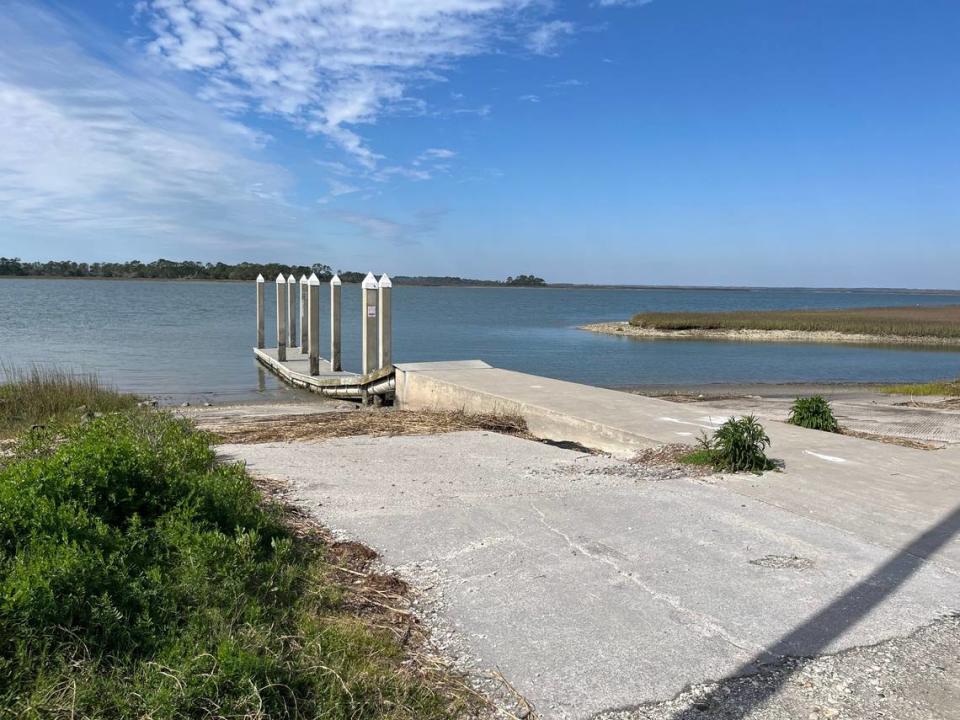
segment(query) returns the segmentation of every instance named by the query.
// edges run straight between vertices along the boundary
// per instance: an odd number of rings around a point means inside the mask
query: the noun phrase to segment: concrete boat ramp
[[[421,613],[435,627],[438,641],[475,672],[498,669],[544,718],[793,718],[960,718],[960,660],[954,643],[947,651],[904,649],[919,630],[944,638],[943,618],[960,610],[960,452],[920,450],[768,423],[772,457],[783,462],[783,471],[754,475],[686,477],[683,472],[660,474],[622,459],[634,449],[690,441],[721,424],[731,411],[679,404],[497,369],[475,362],[396,365],[393,376],[397,404],[403,408],[434,408],[521,413],[537,436],[609,450],[614,456],[596,456],[491,433],[470,432],[426,437],[344,438],[329,441],[224,446],[224,453],[247,462],[253,472],[290,481],[291,495],[334,530],[377,548],[383,560],[425,590]],[[886,692],[852,696],[842,676],[843,658],[866,652],[870,667],[890,670]],[[685,710],[661,705],[694,684],[751,674],[764,665],[779,668],[746,687],[721,684]],[[803,666],[784,658],[838,654],[837,676],[798,678]],[[907,662],[922,656],[925,660],[901,678]]]

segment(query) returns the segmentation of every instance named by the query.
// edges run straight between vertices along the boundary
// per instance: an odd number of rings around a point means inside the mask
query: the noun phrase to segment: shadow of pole
[[[929,557],[953,539],[960,529],[960,505],[941,520],[916,538],[870,574],[824,608],[782,637],[773,645],[744,663],[728,676],[728,680],[755,672],[772,657],[797,656],[811,656],[821,653],[827,646],[864,617],[907,581],[926,561]],[[687,708],[673,715],[671,720],[704,720],[715,713],[725,718],[744,718],[775,694],[798,668],[765,679],[760,687],[752,686],[748,694],[722,693],[723,682],[696,703],[696,707]]]

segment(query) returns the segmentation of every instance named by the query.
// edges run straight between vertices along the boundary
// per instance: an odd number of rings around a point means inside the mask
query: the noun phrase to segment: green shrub
[[[752,414],[741,418],[730,418],[708,438],[705,434],[701,439],[699,451],[688,456],[692,463],[694,457],[701,459],[707,458],[715,470],[723,472],[738,472],[742,471],[757,472],[772,469],[775,465],[766,457],[765,450],[772,443],[762,426]]]
[[[207,437],[184,422],[151,410],[108,415],[73,427],[60,437],[44,432],[31,433],[0,472],[0,718],[80,717],[177,719],[218,717],[305,718],[446,718],[454,714],[447,699],[405,669],[399,645],[387,631],[375,630],[341,606],[339,587],[331,582],[321,548],[297,540],[262,500],[240,465],[219,466]]]
[[[820,395],[802,398],[797,398],[794,402],[788,419],[789,423],[805,428],[835,433],[839,432],[840,428],[828,401]]]

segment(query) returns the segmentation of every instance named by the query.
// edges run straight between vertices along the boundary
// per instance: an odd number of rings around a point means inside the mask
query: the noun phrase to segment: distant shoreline
[[[467,283],[427,283],[409,282],[394,278],[394,286],[415,287],[493,289],[521,289],[544,290],[579,289],[653,291],[673,290],[686,291],[712,291],[735,292],[772,291],[778,292],[795,291],[815,293],[878,293],[891,294],[906,293],[920,295],[960,296],[960,290],[911,288],[881,288],[859,287],[853,288],[831,287],[769,286],[653,285],[548,283],[544,285],[518,285],[496,284],[492,281],[475,284]],[[255,280],[219,278],[173,278],[33,275],[0,275],[0,280],[49,280],[179,282],[238,283],[251,283]],[[617,324],[628,325],[628,320],[621,323],[596,323],[592,325]],[[604,332],[584,326],[580,328],[598,332]],[[344,285],[357,284],[348,281],[344,281]],[[675,336],[672,330],[668,336]]]
[[[924,345],[931,346],[960,347],[960,337],[882,335],[825,331],[697,329],[669,330],[631,326],[629,321],[593,323],[582,325],[578,329],[596,333],[643,339],[706,340],[748,342],[854,344]]]

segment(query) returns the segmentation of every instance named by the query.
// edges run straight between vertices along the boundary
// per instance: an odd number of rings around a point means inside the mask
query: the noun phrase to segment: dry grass
[[[381,411],[334,412],[260,419],[249,423],[241,421],[210,428],[224,443],[258,443],[283,441],[316,440],[364,435],[375,436],[426,435],[473,430],[494,432],[527,438],[532,438],[522,417],[496,414],[471,414],[463,412]]]
[[[878,390],[884,393],[923,396],[935,396],[960,397],[960,379],[949,381],[938,381],[926,383],[888,385],[879,387]]]
[[[3,379],[0,389],[0,437],[7,437],[35,425],[76,421],[85,415],[126,410],[135,406],[138,399],[132,395],[122,394],[103,384],[95,375],[71,373],[62,369],[34,365],[27,370],[5,366],[0,367],[0,375]]]
[[[918,338],[960,339],[960,304],[946,306],[858,308],[835,310],[741,311],[731,312],[661,312],[639,313],[629,321],[635,327],[670,331],[693,330],[742,330],[820,332]]]

